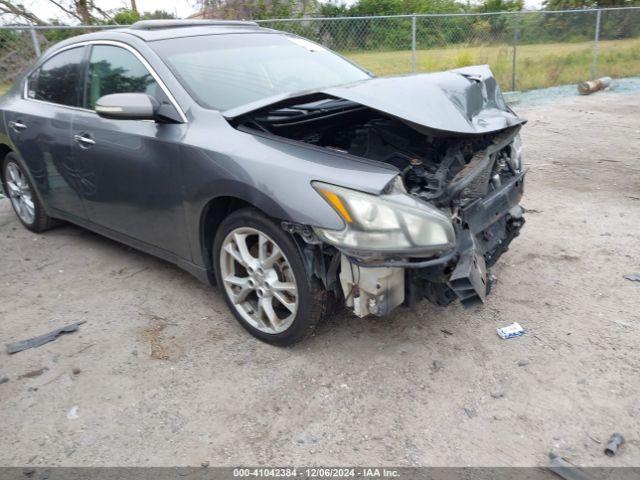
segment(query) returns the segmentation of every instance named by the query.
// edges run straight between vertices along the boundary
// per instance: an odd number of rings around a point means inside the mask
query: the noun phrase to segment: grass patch
[[[590,78],[593,58],[593,42],[588,42],[518,45],[516,61],[516,89],[525,90],[574,83]],[[461,45],[447,48],[423,50],[418,50],[416,54],[417,71],[422,72],[440,71],[474,64],[489,64],[504,90],[511,90],[512,45],[465,46]],[[640,75],[640,39],[600,41],[599,49],[597,72],[598,76],[626,77]],[[397,75],[411,72],[411,51],[384,51],[382,52],[341,52],[346,56],[378,75]]]

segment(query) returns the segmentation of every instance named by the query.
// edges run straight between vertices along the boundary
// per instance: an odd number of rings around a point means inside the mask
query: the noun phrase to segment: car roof
[[[274,32],[273,30],[260,27],[257,23],[248,21],[203,20],[148,20],[137,22],[128,27],[111,31],[126,33],[136,36],[145,41],[152,41],[173,38],[206,35],[216,35],[244,33],[265,33]]]
[[[147,42],[176,38],[197,36],[257,33],[264,34],[287,34],[284,32],[260,27],[257,23],[246,21],[202,20],[147,20],[116,28],[108,28],[94,32],[71,37],[52,46],[42,55],[41,59],[47,58],[51,54],[63,48],[69,47],[82,42],[103,40],[110,41],[116,40],[125,41],[133,36],[142,41]]]

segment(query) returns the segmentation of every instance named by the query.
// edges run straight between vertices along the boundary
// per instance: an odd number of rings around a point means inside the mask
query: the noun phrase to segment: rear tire
[[[50,229],[59,224],[59,221],[48,216],[32,184],[16,154],[10,153],[5,156],[2,166],[5,193],[6,193],[18,218],[23,225],[29,230],[36,233],[40,233]]]
[[[291,235],[282,230],[278,224],[253,208],[244,208],[234,212],[223,221],[216,232],[213,248],[214,265],[217,282],[228,306],[240,324],[255,337],[270,344],[284,346],[295,344],[311,334],[320,320],[327,316],[329,305],[328,292],[323,288],[318,280],[307,272],[300,252]]]

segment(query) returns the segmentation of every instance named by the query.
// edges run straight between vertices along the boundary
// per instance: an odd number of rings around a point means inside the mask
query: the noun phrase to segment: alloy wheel
[[[235,309],[253,327],[263,332],[273,334],[282,333],[290,327],[297,313],[299,300],[298,289],[291,265],[281,249],[268,235],[254,228],[240,227],[229,232],[222,243],[220,250],[220,270],[223,286]]]
[[[35,219],[35,205],[33,199],[33,193],[28,183],[25,175],[22,171],[18,164],[10,161],[7,164],[5,172],[5,181],[8,192],[7,192],[16,213],[23,222],[31,226]]]

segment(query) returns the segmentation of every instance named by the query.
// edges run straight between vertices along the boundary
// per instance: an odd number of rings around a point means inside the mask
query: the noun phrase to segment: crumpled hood
[[[489,67],[485,65],[443,72],[383,78],[375,78],[353,84],[328,88],[322,91],[336,97],[347,99],[380,111],[422,127],[444,131],[465,134],[485,133],[499,130],[524,122],[507,107],[499,87]]]
[[[287,100],[319,93],[352,101],[379,111],[402,120],[419,129],[423,128],[459,134],[482,134],[496,131],[526,122],[512,112],[505,102],[500,89],[488,65],[481,65],[442,72],[391,77],[372,78],[354,83],[326,88],[321,90],[292,95],[285,95],[263,100],[224,112],[224,116],[230,119]]]

